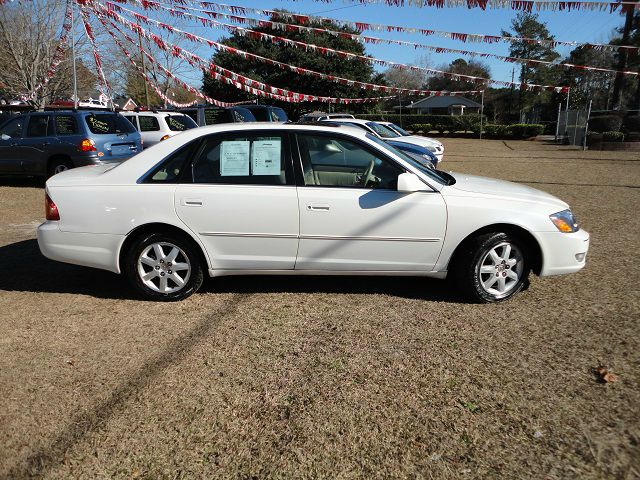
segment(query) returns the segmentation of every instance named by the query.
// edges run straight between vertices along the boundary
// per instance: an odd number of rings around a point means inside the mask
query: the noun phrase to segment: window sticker
[[[91,128],[94,133],[109,133],[109,123],[104,121],[100,120],[94,116],[90,116],[86,117],[86,118]]]
[[[250,141],[222,141],[220,148],[220,176],[249,176]]]
[[[257,140],[253,142],[251,158],[253,175],[280,175],[281,169],[280,165],[281,161],[281,138],[272,138],[274,139]]]

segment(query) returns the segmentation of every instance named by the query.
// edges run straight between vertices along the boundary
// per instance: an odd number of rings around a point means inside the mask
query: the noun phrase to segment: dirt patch
[[[569,201],[585,229],[593,235],[587,268],[576,275],[532,280],[531,288],[506,305],[462,304],[444,282],[404,278],[223,278],[206,281],[203,291],[181,303],[168,305],[138,301],[118,275],[48,261],[39,254],[33,228],[43,215],[43,190],[36,182],[0,179],[0,261],[6,273],[0,277],[0,477],[95,478],[632,478],[640,476],[640,294],[640,269],[634,260],[640,248],[640,159],[636,153],[584,152],[532,142],[509,142],[510,150],[499,141],[447,139],[444,168],[528,183]],[[603,365],[618,377],[614,383],[598,382],[591,369]]]

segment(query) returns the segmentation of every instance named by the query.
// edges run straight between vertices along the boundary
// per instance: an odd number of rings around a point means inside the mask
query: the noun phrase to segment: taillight
[[[160,140],[161,141],[163,141],[171,137],[169,136],[171,135],[165,135],[161,137]]]
[[[84,152],[96,151],[95,144],[92,139],[83,139],[78,146],[78,150]]]
[[[46,220],[53,220],[57,221],[61,219],[59,213],[58,208],[47,193],[45,193],[45,206]]]

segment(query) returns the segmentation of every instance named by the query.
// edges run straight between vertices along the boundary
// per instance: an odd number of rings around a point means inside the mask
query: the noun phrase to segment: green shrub
[[[520,139],[534,137],[543,133],[544,131],[544,125],[536,124],[514,124],[509,126],[513,138]]]
[[[358,118],[375,121],[386,121],[394,123],[404,128],[410,125],[423,124],[430,124],[434,130],[441,132],[470,131],[479,133],[480,114],[472,114],[461,116],[440,115],[394,114],[361,114],[355,116]]]
[[[604,142],[623,142],[624,140],[624,135],[622,132],[616,131],[606,131],[602,133],[602,137]]]
[[[608,132],[616,131],[620,131],[622,124],[622,118],[616,115],[605,115],[601,116],[596,116],[589,119],[589,129],[595,132],[601,133]]]
[[[508,138],[511,136],[510,126],[506,125],[492,124],[488,124],[483,127],[483,129],[487,137],[499,139]]]
[[[432,125],[427,123],[428,124],[422,124],[418,123],[420,124],[413,124],[408,127],[408,129],[413,131],[417,133],[418,132],[427,133],[432,130]]]

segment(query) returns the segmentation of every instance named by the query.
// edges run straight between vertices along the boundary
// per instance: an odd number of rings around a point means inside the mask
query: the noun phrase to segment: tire
[[[74,167],[73,163],[69,160],[61,157],[59,158],[53,157],[55,158],[50,159],[48,163],[47,174],[47,179],[63,171],[68,170]]]
[[[499,232],[492,232],[475,237],[462,246],[454,261],[453,270],[455,282],[465,295],[475,302],[484,303],[492,303],[508,300],[527,286],[530,269],[530,259],[525,242],[515,236]]]
[[[203,270],[196,244],[180,236],[157,233],[143,234],[136,239],[125,254],[123,269],[128,280],[137,292],[146,299],[156,301],[177,301],[187,298],[198,290],[203,282]]]

